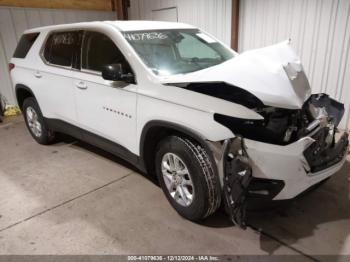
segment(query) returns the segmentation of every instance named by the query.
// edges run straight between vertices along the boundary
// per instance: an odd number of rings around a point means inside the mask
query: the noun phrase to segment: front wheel
[[[28,98],[24,100],[22,108],[23,112],[23,113],[27,127],[30,133],[35,140],[40,144],[47,145],[52,143],[55,137],[55,135],[53,131],[48,128],[46,123],[45,122],[38,104],[35,98],[31,97]]]
[[[155,162],[156,166],[156,171],[159,182],[168,200],[175,210],[182,216],[192,221],[203,219],[216,211],[220,204],[221,198],[219,181],[214,171],[214,167],[205,149],[195,141],[177,136],[170,136],[161,141],[157,149]]]

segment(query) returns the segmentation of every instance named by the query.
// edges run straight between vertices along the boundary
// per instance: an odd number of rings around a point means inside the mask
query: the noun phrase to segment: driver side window
[[[83,42],[82,53],[81,68],[84,69],[100,72],[102,72],[103,67],[109,64],[116,64],[121,63],[123,67],[125,73],[133,73],[130,66],[123,55],[118,48],[110,38],[103,34],[98,32],[86,32],[84,36]]]

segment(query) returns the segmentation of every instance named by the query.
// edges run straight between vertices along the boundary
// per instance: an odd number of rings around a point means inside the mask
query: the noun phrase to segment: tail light
[[[9,70],[10,73],[11,71],[11,70],[15,68],[15,64],[11,63],[8,64]]]

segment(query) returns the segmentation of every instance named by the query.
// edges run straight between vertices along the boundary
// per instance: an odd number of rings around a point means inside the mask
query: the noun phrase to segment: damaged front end
[[[311,94],[311,89],[300,60],[293,49],[289,40],[275,45],[245,52],[217,65],[190,73],[165,76],[161,78],[161,82],[170,88],[177,87],[179,92],[185,95],[177,103],[214,114],[214,120],[231,131],[234,137],[221,142],[210,142],[218,168],[226,208],[233,222],[245,228],[245,214],[247,199],[252,198],[271,200],[283,200],[293,198],[317,183],[326,179],[341,168],[348,146],[348,133],[338,136],[337,127],[344,113],[344,105],[324,94]]]
[[[311,96],[307,104],[309,113],[312,121],[301,133],[312,137],[315,141],[304,152],[304,156],[310,167],[308,171],[313,173],[324,169],[341,161],[347,150],[349,142],[348,139],[348,133],[344,132],[336,144],[335,139],[335,134],[337,131],[337,127],[344,113],[344,105],[332,99],[328,95],[322,94]]]
[[[257,120],[241,119],[217,114],[213,115],[215,120],[228,128],[235,134],[235,138],[226,140],[222,144],[222,155],[218,164],[221,178],[226,209],[232,221],[243,228],[246,226],[245,217],[247,206],[247,198],[263,198],[273,200],[284,188],[284,179],[268,179],[255,177],[254,169],[259,168],[263,165],[278,166],[278,164],[265,162],[274,159],[262,156],[257,154],[250,156],[248,150],[252,142],[259,142],[262,147],[278,156],[279,152],[272,152],[280,149],[280,154],[284,156],[281,161],[292,159],[289,164],[296,170],[302,169],[303,173],[295,174],[297,180],[297,175],[310,177],[315,176],[325,170],[330,168],[343,160],[349,146],[348,135],[346,131],[336,140],[337,127],[344,113],[344,105],[324,94],[316,94],[309,97],[300,110],[293,110],[269,107],[254,108],[254,110],[263,116],[264,120]],[[274,172],[282,172],[282,170],[274,170]],[[288,157],[289,151],[292,157]],[[290,173],[298,173],[291,170]],[[302,187],[308,188],[308,184]],[[257,163],[260,158],[261,163]]]
[[[237,138],[228,142],[225,147],[223,166],[224,173],[223,186],[225,205],[226,210],[229,215],[232,222],[237,224],[244,228],[246,227],[245,223],[246,211],[246,198],[248,187],[252,179],[252,169],[250,165],[247,153],[244,146],[244,140],[238,136]]]

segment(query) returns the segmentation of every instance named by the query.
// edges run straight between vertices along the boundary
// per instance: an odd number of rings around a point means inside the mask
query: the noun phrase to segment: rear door
[[[81,59],[81,70],[73,72],[74,80],[76,101],[79,126],[99,136],[116,143],[129,150],[134,146],[136,139],[136,95],[135,91],[136,85],[123,82],[117,82],[104,80],[101,75],[102,69],[105,65],[112,64],[121,63],[125,73],[133,73],[129,64],[113,40],[104,33],[91,31],[86,31],[83,37]]]
[[[72,80],[73,72],[77,62],[77,56],[80,46],[82,31],[63,31],[50,33],[48,36],[41,54],[41,57],[45,65],[32,73],[37,80],[39,89],[37,93],[39,103],[45,117],[53,119],[57,119],[72,124],[77,124],[77,116],[75,106],[75,91]]]

